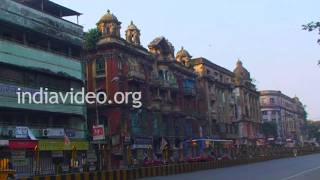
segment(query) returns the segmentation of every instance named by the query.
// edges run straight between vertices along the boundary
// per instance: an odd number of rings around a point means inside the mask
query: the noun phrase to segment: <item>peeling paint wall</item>
[[[83,27],[65,20],[57,18],[53,16],[46,14],[42,12],[28,7],[10,0],[1,0],[0,7],[0,20],[18,25],[44,34],[61,40],[68,41],[76,45],[81,45],[82,41],[83,31]]]

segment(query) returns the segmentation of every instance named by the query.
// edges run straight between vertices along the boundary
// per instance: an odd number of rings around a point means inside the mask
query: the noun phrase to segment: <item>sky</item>
[[[129,0],[51,0],[83,13],[78,24],[84,26],[84,31],[95,27],[96,22],[109,10],[122,22],[121,34],[124,38],[124,32],[132,19],[141,31],[141,41],[143,46],[147,47],[148,43],[158,36],[164,36],[174,45],[176,52],[183,46],[193,57],[204,57],[221,66],[231,70],[235,68],[236,61],[239,58],[255,80],[258,90],[280,90],[285,94],[291,97],[297,96],[306,106],[308,114],[308,119],[320,120],[320,66],[316,65],[320,57],[320,46],[316,42],[319,35],[315,32],[302,31],[301,25],[313,21],[320,21],[319,13],[320,1],[316,0],[214,0],[163,0],[159,1],[141,0],[135,1]],[[67,20],[75,21],[75,17],[71,17]]]

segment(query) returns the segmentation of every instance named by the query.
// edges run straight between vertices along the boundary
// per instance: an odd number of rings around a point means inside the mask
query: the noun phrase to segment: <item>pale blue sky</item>
[[[319,8],[320,1],[316,0],[221,0],[200,0],[196,1],[178,0],[163,0],[157,1],[141,0],[52,0],[84,14],[80,18],[80,24],[84,26],[86,30],[93,27],[100,17],[110,9],[122,23],[122,36],[131,19],[141,29],[141,43],[145,46],[156,37],[162,35],[168,38],[175,47],[176,51],[183,45],[193,57],[202,56],[221,66],[233,70],[238,57],[243,61],[244,65],[251,73],[259,90],[264,90],[268,89],[279,90],[292,97],[296,94],[307,107],[310,119],[320,120],[320,67],[316,65],[320,56],[320,46],[315,42],[318,36],[316,32],[310,33],[301,30],[301,25],[313,20],[320,20]]]

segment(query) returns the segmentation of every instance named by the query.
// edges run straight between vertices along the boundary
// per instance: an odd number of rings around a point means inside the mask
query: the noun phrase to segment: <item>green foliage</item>
[[[320,33],[320,22],[311,22],[305,25],[302,25],[302,29],[310,32],[316,30],[318,30],[319,31],[319,35]],[[320,45],[320,39],[319,39],[317,41]]]
[[[320,22],[311,22],[305,25],[302,25],[303,30],[305,30],[309,31],[309,32],[320,28]]]
[[[102,35],[100,31],[96,28],[92,28],[94,29],[90,29],[86,34],[85,32],[84,39],[84,49],[88,51],[92,50],[96,48],[96,44],[101,37]]]
[[[309,139],[315,138],[318,142],[320,139],[320,124],[315,122],[310,122],[310,120],[307,124],[307,130],[309,137]]]
[[[302,29],[310,32],[316,30],[318,30],[318,34],[320,34],[320,22],[311,22],[305,25],[302,25]],[[320,61],[319,59],[317,64],[320,66]],[[317,43],[320,44],[320,39],[319,40],[318,38]]]
[[[276,137],[277,135],[277,124],[273,122],[266,122],[262,124],[262,130],[265,136],[269,136]]]

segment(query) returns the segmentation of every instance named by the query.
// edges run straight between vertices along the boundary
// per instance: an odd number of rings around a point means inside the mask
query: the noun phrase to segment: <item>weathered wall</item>
[[[14,2],[10,0],[1,0],[0,7],[0,20],[18,25],[32,30],[61,40],[68,41],[76,45],[81,45],[82,38],[83,32],[83,27],[65,20],[57,18],[34,9],[30,8],[18,3]]]

